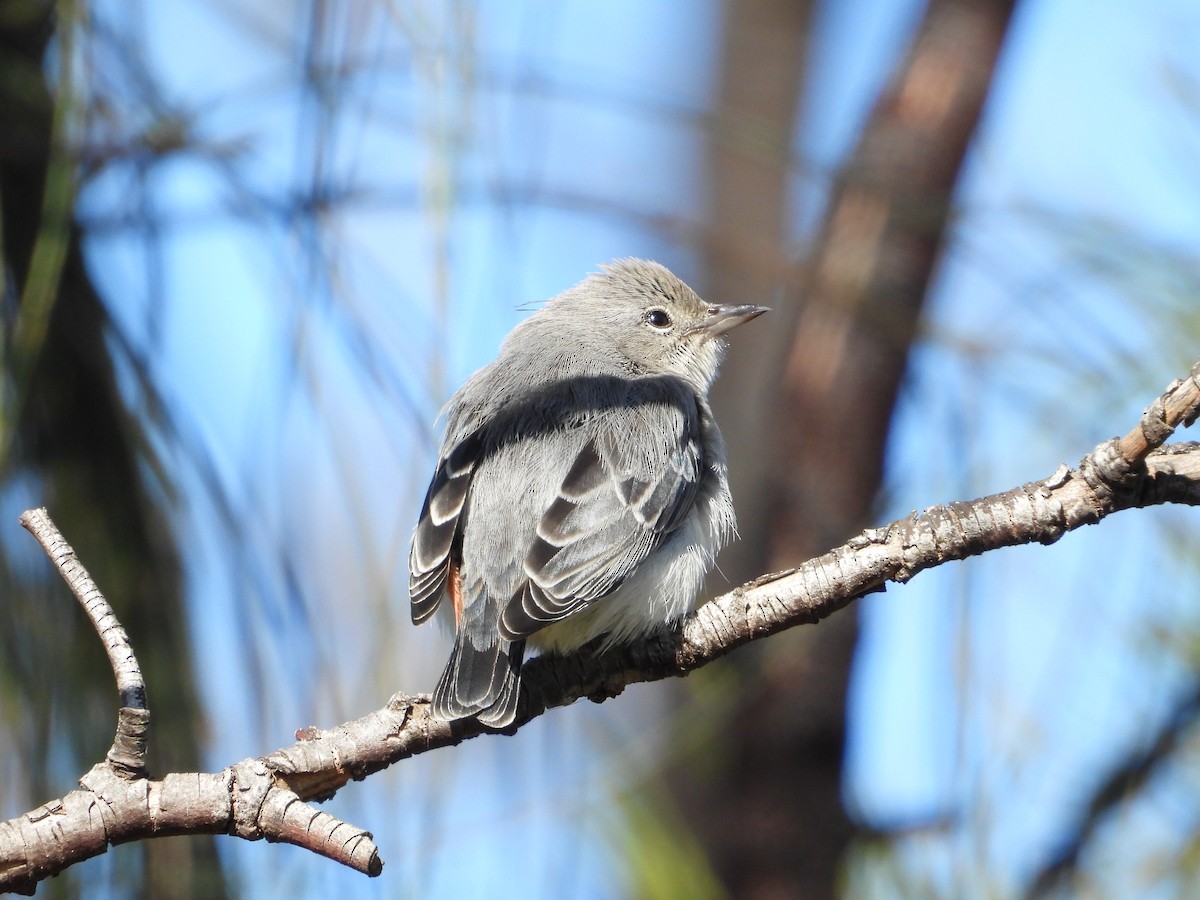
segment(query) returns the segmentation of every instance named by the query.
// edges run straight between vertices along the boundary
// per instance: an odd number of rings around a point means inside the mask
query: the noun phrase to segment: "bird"
[[[691,611],[718,552],[736,533],[724,445],[707,396],[725,351],[725,333],[767,311],[762,305],[710,305],[660,263],[630,258],[615,260],[549,301],[516,326],[503,342],[497,358],[470,377],[441,410],[446,424],[436,464],[411,541],[409,590],[412,622],[418,626],[437,614],[454,632],[453,649],[432,696],[432,715],[445,720],[473,718],[488,728],[504,730],[517,719],[521,671],[527,647],[543,653],[569,654],[600,638],[596,653],[645,635]]]

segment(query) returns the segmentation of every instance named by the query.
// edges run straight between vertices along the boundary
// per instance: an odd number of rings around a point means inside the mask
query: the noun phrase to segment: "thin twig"
[[[38,541],[52,561],[83,608],[104,644],[116,681],[122,707],[148,710],[144,680],[127,634],[119,622],[112,608],[70,546],[50,518],[44,507],[23,512],[19,521]]]
[[[24,512],[18,521],[36,538],[80,603],[104,645],[115,678],[119,696],[118,719],[114,741],[106,757],[120,776],[128,778],[143,777],[146,773],[145,765],[150,717],[144,680],[129,638],[110,605],[43,507]]]
[[[1144,458],[1151,451],[1159,448],[1179,425],[1190,426],[1196,419],[1200,401],[1200,362],[1196,362],[1186,378],[1172,382],[1161,396],[1145,410],[1138,425],[1120,440],[1119,446],[1122,457],[1132,463]]]

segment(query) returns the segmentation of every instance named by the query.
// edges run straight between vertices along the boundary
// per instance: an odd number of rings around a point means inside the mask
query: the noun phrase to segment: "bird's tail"
[[[510,642],[499,640],[482,647],[476,646],[469,636],[459,631],[452,653],[433,695],[432,713],[447,720],[474,716],[487,727],[502,729],[512,724],[516,715],[525,640]]]

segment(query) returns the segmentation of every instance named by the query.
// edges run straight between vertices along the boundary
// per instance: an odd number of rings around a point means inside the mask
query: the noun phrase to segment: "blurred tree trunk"
[[[717,415],[727,439],[742,539],[721,564],[732,584],[761,572],[785,568],[821,552],[868,524],[881,480],[890,421],[950,213],[950,198],[988,89],[1012,7],[1011,0],[932,0],[907,55],[877,103],[831,193],[821,230],[803,267],[788,267],[789,150],[798,110],[810,6],[784,0],[727,0],[718,110],[709,162],[711,193],[707,294],[716,300],[771,304],[772,347],[752,358],[739,355],[736,341],[716,392]],[[703,774],[681,762],[673,778],[680,802],[705,844],[716,872],[734,897],[835,897],[839,862],[855,830],[840,801],[848,676],[856,638],[855,613],[850,609],[813,628],[794,630],[734,656],[740,691],[719,759],[703,759]]]
[[[55,141],[56,117],[66,114],[44,82],[47,62],[56,37],[55,4],[0,1],[0,246],[3,262],[3,457],[0,462],[3,490],[15,501],[45,505],[90,569],[131,635],[152,691],[151,766],[157,772],[199,770],[202,719],[194,685],[177,552],[166,517],[171,488],[146,439],[148,423],[127,409],[117,385],[108,315],[86,271],[72,206],[79,164],[63,140]],[[9,741],[28,752],[19,765],[26,785],[8,785],[10,801],[28,792],[27,807],[60,795],[107,751],[116,721],[117,693],[102,647],[65,588],[42,559],[32,571],[23,562],[41,553],[15,526],[15,512],[0,540],[0,647],[0,683],[15,701],[2,709]],[[159,898],[226,895],[212,839],[162,839],[120,851],[115,892]],[[59,894],[79,892],[83,881],[76,872],[43,888]]]

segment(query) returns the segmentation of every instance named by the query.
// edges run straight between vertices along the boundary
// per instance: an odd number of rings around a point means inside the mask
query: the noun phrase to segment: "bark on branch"
[[[549,709],[586,697],[597,702],[619,695],[628,684],[684,675],[744,644],[800,624],[814,623],[865,594],[883,590],[889,581],[903,583],[925,569],[1004,546],[1055,542],[1066,533],[1122,510],[1168,503],[1200,505],[1200,443],[1163,444],[1179,425],[1190,425],[1200,413],[1200,366],[1198,362],[1187,378],[1171,384],[1127,435],[1103,442],[1073,469],[1063,465],[1047,478],[976,500],[939,505],[880,528],[868,529],[841,546],[794,569],[757,578],[701,607],[669,630],[598,656],[586,650],[568,657],[539,657],[525,665],[520,713],[510,732]],[[328,799],[351,779],[358,780],[412,755],[458,743],[489,731],[473,720],[445,721],[431,717],[428,695],[395,694],[384,708],[331,729],[302,729],[295,744],[213,773],[170,774],[158,781],[148,778],[143,763],[149,716],[139,669],[127,636],[70,548],[41,509],[22,516],[80,600],[108,650],[120,690],[121,718],[113,751],[81,779],[79,789],[0,825],[0,890],[32,893],[36,883],[115,844],[169,834],[224,834],[298,844],[372,876],[383,868],[370,834],[322,812],[306,801]]]
[[[115,675],[120,701],[115,741],[105,758],[80,779],[79,788],[30,812],[0,824],[0,891],[33,894],[37,883],[78,862],[107,851],[107,846],[151,837],[186,834],[232,834],[251,840],[262,838],[296,844],[374,876],[383,868],[369,833],[342,822],[308,804],[280,783],[261,760],[246,760],[215,774],[169,774],[160,781],[150,779],[144,765],[150,718],[144,682],[129,638],[106,600],[44,509],[26,511],[19,520],[37,539],[83,607],[105,648]]]

